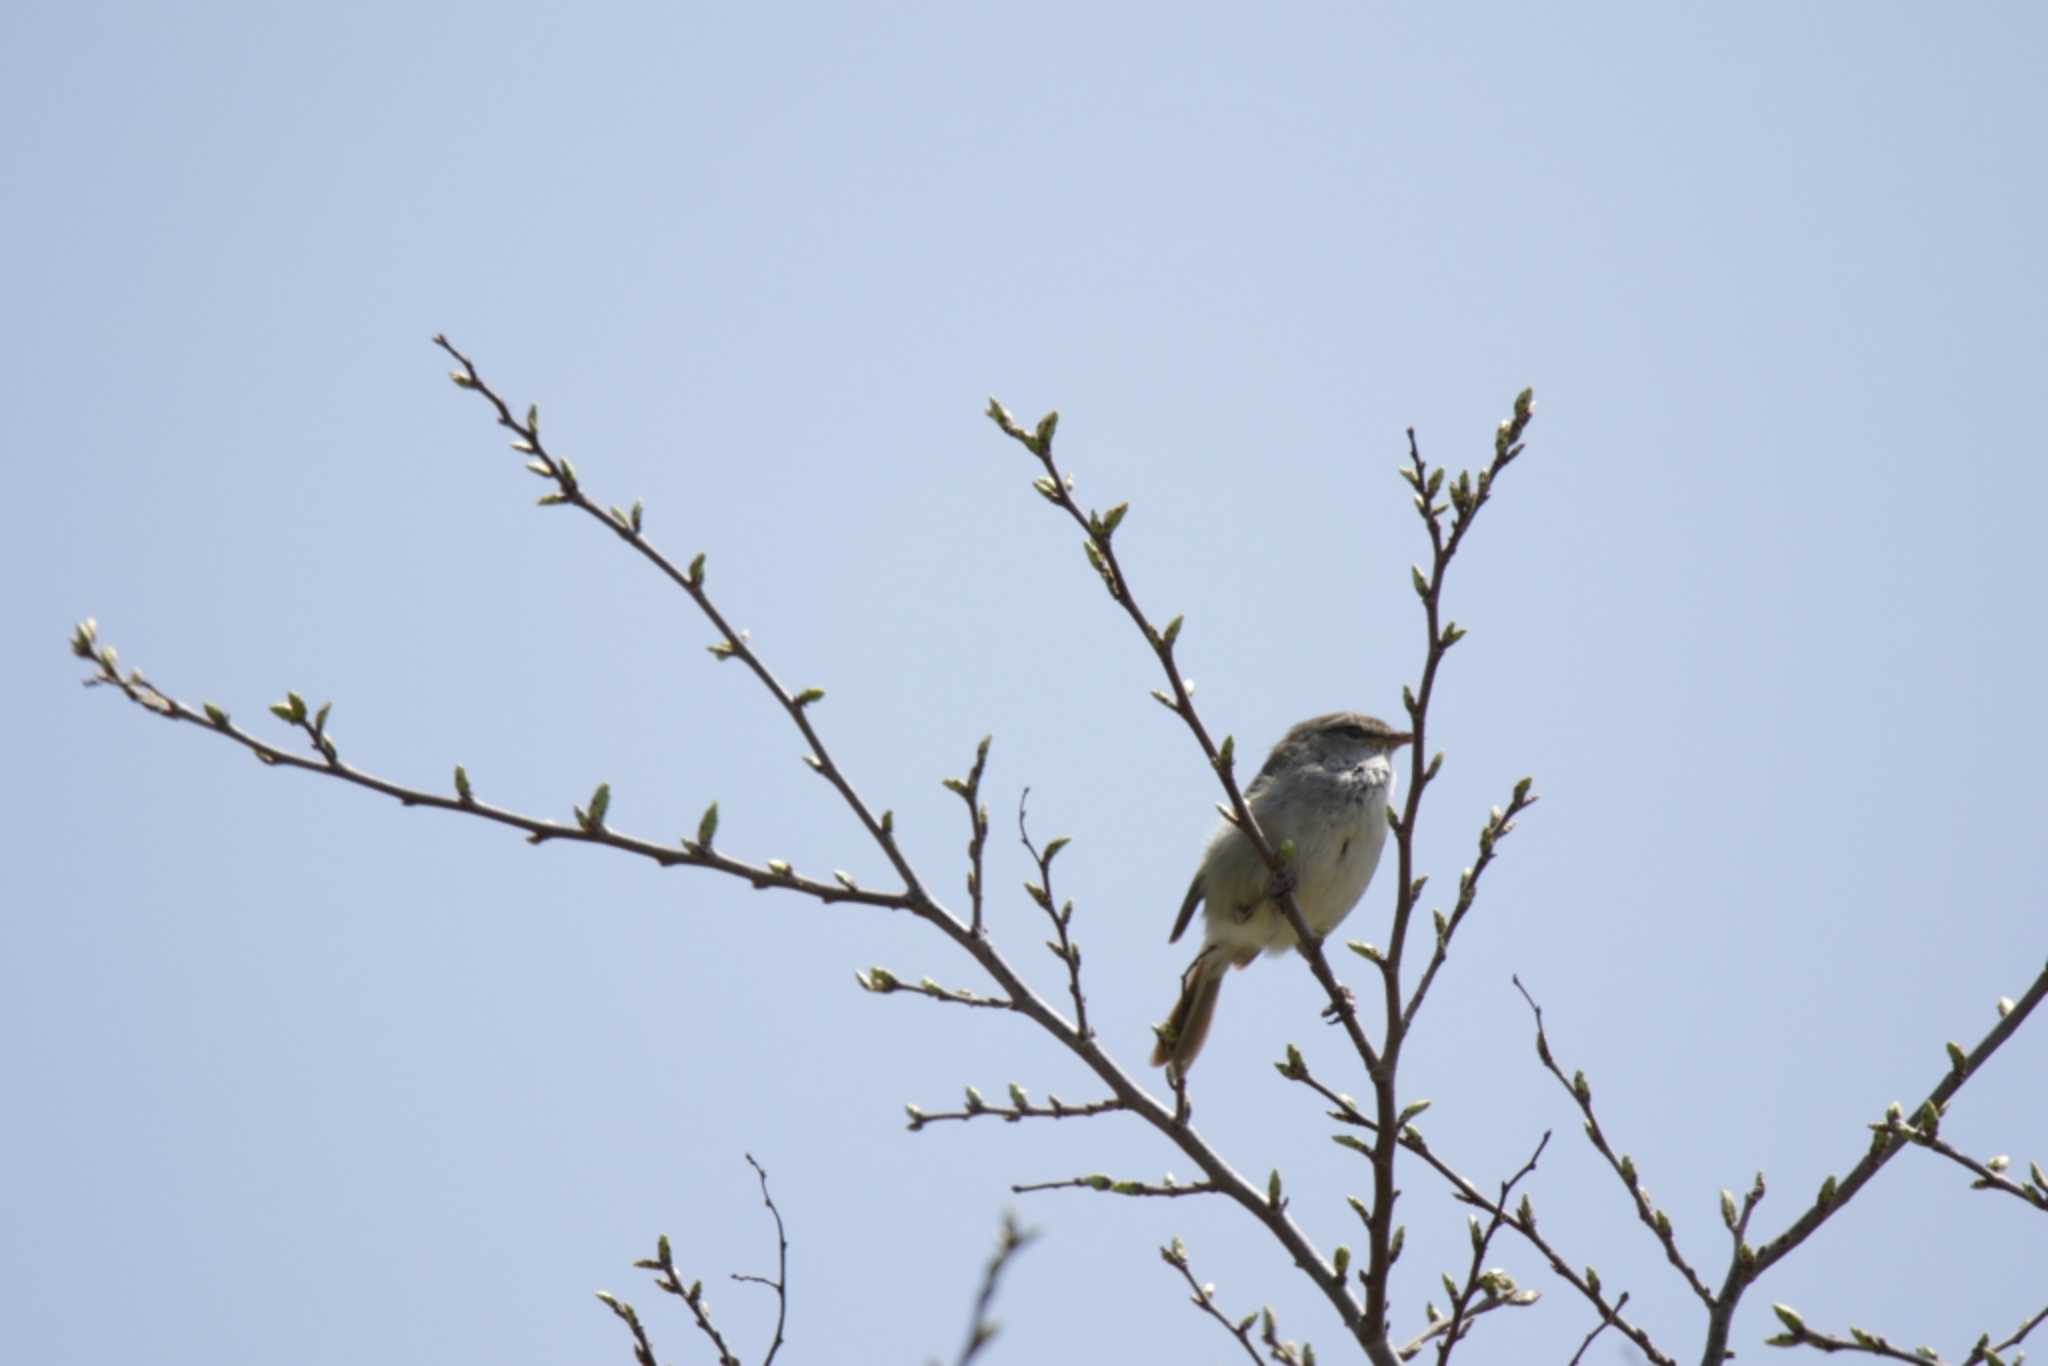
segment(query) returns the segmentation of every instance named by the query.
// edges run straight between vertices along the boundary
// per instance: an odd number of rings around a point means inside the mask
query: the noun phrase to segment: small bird
[[[1396,783],[1391,755],[1413,737],[1372,716],[1339,711],[1296,724],[1279,742],[1243,796],[1270,846],[1294,844],[1289,873],[1297,903],[1310,930],[1319,938],[1327,936],[1349,913],[1369,884],[1384,846]],[[1277,953],[1298,947],[1297,935],[1270,896],[1274,878],[1243,832],[1227,818],[1212,836],[1180,909],[1168,942],[1177,942],[1188,928],[1198,903],[1205,903],[1203,946],[1181,978],[1180,995],[1165,1022],[1155,1028],[1157,1042],[1150,1062],[1182,1080],[1207,1039],[1225,971],[1250,964],[1262,951]]]

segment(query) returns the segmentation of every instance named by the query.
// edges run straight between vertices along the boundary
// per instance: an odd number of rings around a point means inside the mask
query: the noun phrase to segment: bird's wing
[[[1169,937],[1169,942],[1177,942],[1186,930],[1192,919],[1196,906],[1204,899],[1205,891],[1202,875],[1198,872],[1191,882],[1179,911],[1172,931]]]

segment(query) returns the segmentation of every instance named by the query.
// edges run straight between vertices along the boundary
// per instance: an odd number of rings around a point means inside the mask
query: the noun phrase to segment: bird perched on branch
[[[1285,872],[1310,931],[1321,939],[1343,921],[1368,886],[1382,854],[1396,785],[1392,754],[1413,738],[1378,719],[1351,711],[1314,717],[1293,727],[1279,742],[1243,796],[1270,848],[1293,847]],[[1198,903],[1204,907],[1204,944],[1182,976],[1179,997],[1157,1035],[1151,1062],[1182,1079],[1208,1037],[1225,971],[1250,964],[1262,951],[1276,953],[1298,947],[1298,937],[1273,898],[1275,878],[1243,831],[1227,817],[1210,839],[1176,918],[1169,942],[1177,942],[1190,925]]]

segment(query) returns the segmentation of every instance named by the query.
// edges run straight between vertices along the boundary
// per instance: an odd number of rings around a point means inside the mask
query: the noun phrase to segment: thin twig
[[[928,977],[913,985],[904,981],[886,968],[875,966],[856,974],[856,980],[863,990],[880,995],[906,993],[945,1003],[983,1009],[1017,1010],[1015,1003],[1007,999],[980,995],[965,989],[947,988]]]
[[[1458,898],[1449,917],[1439,919],[1432,956],[1402,1012],[1402,1026],[1404,1033],[1411,1028],[1423,1001],[1448,956],[1450,942],[1474,903],[1479,881],[1494,858],[1498,841],[1513,830],[1515,818],[1538,800],[1530,791],[1530,783],[1526,779],[1517,783],[1506,808],[1494,807],[1478,839],[1479,853],[1473,865],[1460,873]]]
[[[983,905],[984,901],[983,854],[989,827],[987,807],[979,801],[981,781],[986,767],[992,737],[984,736],[977,746],[975,762],[966,780],[946,779],[944,785],[962,799],[967,808],[970,824],[968,887],[971,905],[970,929],[977,934],[983,933]]]
[[[1011,1185],[1012,1192],[1021,1194],[1064,1189],[1079,1189],[1135,1197],[1177,1198],[1218,1193],[1220,1187],[1210,1182],[1191,1184],[1168,1183],[1154,1184],[1128,1180],[1118,1180],[1099,1173],[1086,1176],[1044,1182]]]
[[[1161,1259],[1179,1272],[1189,1287],[1193,1304],[1222,1327],[1239,1345],[1252,1362],[1260,1363],[1260,1357],[1251,1335],[1251,1327],[1260,1317],[1256,1313],[1234,1323],[1220,1311],[1215,1302],[1215,1287],[1211,1284],[1198,1282],[1191,1270],[1184,1245],[1177,1236],[1168,1246],[1161,1248]]]
[[[2013,1334],[1991,1349],[2001,1354],[2020,1344],[2036,1328],[2048,1319],[2048,1307],[2045,1307],[2021,1324]]]
[[[1593,1343],[1614,1321],[1610,1318],[1604,1318],[1587,1334],[1566,1366],[1577,1366]],[[1629,1294],[1625,1292],[1616,1299],[1615,1308],[1617,1312],[1628,1302]]]
[[[1466,1312],[1458,1329],[1458,1341],[1468,1334],[1473,1320],[1488,1313],[1505,1308],[1529,1307],[1540,1298],[1540,1292],[1516,1290],[1511,1293],[1487,1298]],[[1445,1340],[1439,1344],[1440,1357],[1452,1344],[1451,1333],[1454,1320],[1446,1317],[1438,1319],[1405,1344],[1396,1349],[1397,1356],[1405,1362],[1418,1355],[1430,1341],[1440,1338]]]
[[[1911,1142],[1942,1156],[1971,1172],[1977,1179],[1971,1183],[1973,1189],[1997,1190],[2019,1199],[2037,1210],[2048,1211],[2048,1188],[2031,1183],[2021,1184],[2004,1175],[2004,1159],[1994,1158],[1989,1162],[1980,1161],[1961,1152],[1933,1133],[1927,1133],[1914,1126],[1902,1123],[1900,1127]]]
[[[1490,1300],[1506,1299],[1512,1292],[1499,1286],[1497,1274],[1485,1270],[1485,1259],[1493,1239],[1507,1219],[1508,1200],[1516,1186],[1535,1171],[1538,1163],[1551,1138],[1551,1132],[1545,1131],[1529,1158],[1511,1177],[1500,1183],[1499,1194],[1487,1224],[1482,1228],[1476,1217],[1469,1216],[1471,1256],[1467,1277],[1451,1297],[1449,1317],[1438,1346],[1438,1366],[1446,1366],[1455,1347],[1463,1335],[1465,1322],[1469,1319],[1468,1306],[1475,1297],[1483,1294]],[[1533,1225],[1533,1211],[1525,1194],[1518,1216]],[[1522,1292],[1532,1297],[1526,1302],[1533,1303],[1535,1292]]]
[[[778,1246],[778,1268],[774,1279],[749,1274],[733,1273],[732,1280],[758,1284],[770,1287],[777,1295],[778,1309],[773,1340],[762,1362],[762,1366],[770,1366],[783,1343],[787,1309],[787,1263],[789,1246],[782,1216],[769,1191],[766,1171],[749,1153],[745,1159],[757,1174],[763,1200],[775,1223]]]
[[[668,845],[621,834],[604,825],[560,824],[480,802],[458,790],[454,797],[409,787],[358,769],[339,759],[330,736],[314,759],[277,748],[241,729],[220,709],[196,708],[169,695],[134,671],[120,675],[114,649],[98,642],[95,624],[87,619],[74,637],[74,651],[93,661],[99,670],[87,683],[114,687],[131,701],[166,720],[191,724],[241,745],[266,766],[295,769],[332,778],[396,799],[403,805],[451,812],[518,829],[535,845],[558,841],[596,845],[641,857],[665,867],[700,867],[745,881],[758,890],[787,890],[828,904],[846,902],[895,909],[913,909],[912,895],[871,891],[839,881],[824,882],[795,872],[778,861],[759,865],[732,858],[696,842]],[[294,727],[311,735],[306,723]]]
[[[1038,1236],[1036,1231],[1022,1228],[1011,1214],[1006,1212],[999,1230],[997,1248],[986,1265],[967,1336],[956,1360],[958,1366],[967,1366],[997,1334],[1000,1326],[989,1317],[1000,1279],[1009,1262]]]
[[[1025,884],[1027,893],[1051,920],[1056,939],[1046,945],[1067,971],[1071,998],[1074,1004],[1077,1031],[1085,1037],[1093,1033],[1087,1021],[1086,1002],[1080,979],[1081,954],[1078,945],[1069,935],[1074,908],[1071,900],[1057,907],[1052,885],[1052,862],[1070,841],[1065,835],[1049,841],[1042,852],[1034,843],[1028,832],[1026,806],[1030,789],[1026,786],[1020,793],[1017,818],[1020,840],[1038,868],[1038,882]]]
[[[626,1324],[633,1339],[635,1361],[638,1366],[659,1366],[649,1338],[634,1306],[607,1292],[601,1291],[595,1296]]]
[[[740,1366],[738,1358],[733,1354],[711,1318],[701,1279],[684,1286],[673,1262],[671,1244],[666,1234],[658,1237],[656,1257],[635,1262],[635,1267],[656,1271],[656,1287],[683,1300],[690,1310],[698,1327],[711,1342],[718,1354],[719,1366]],[[642,1366],[655,1366],[650,1355]],[[609,1304],[614,1302],[602,1293],[599,1297]]]
[[[964,1110],[948,1112],[929,1112],[913,1104],[905,1107],[909,1117],[908,1127],[913,1133],[930,1124],[948,1121],[966,1121],[985,1118],[1000,1119],[1013,1123],[1038,1118],[1058,1120],[1089,1117],[1123,1111],[1129,1108],[1123,1101],[1114,1097],[1077,1106],[1061,1101],[1057,1096],[1049,1095],[1044,1105],[1032,1105],[1021,1087],[1013,1085],[1010,1092],[1013,1103],[1009,1106],[989,1106],[974,1088],[967,1088],[968,1102]]]

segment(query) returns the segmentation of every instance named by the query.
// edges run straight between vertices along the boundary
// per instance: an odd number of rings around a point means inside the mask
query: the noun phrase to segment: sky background
[[[1177,1234],[1233,1314],[1273,1304],[1285,1333],[1344,1360],[1338,1323],[1261,1231],[1224,1203],[1009,1194],[1012,1182],[1191,1169],[1137,1121],[903,1129],[903,1104],[949,1108],[967,1085],[1096,1096],[1081,1068],[1018,1019],[860,993],[858,968],[985,987],[960,953],[904,916],[814,903],[398,805],[299,773],[79,687],[63,640],[83,615],[156,683],[284,740],[263,706],[290,688],[335,704],[332,730],[353,763],[437,791],[461,761],[484,799],[559,819],[609,780],[615,828],[674,839],[716,798],[732,852],[885,882],[883,863],[799,758],[799,740],[684,600],[587,519],[532,506],[539,488],[427,341],[443,330],[545,428],[602,503],[644,499],[649,536],[679,560],[706,551],[711,590],[785,682],[828,690],[813,717],[938,892],[959,901],[965,818],[941,784],[990,731],[992,933],[1048,994],[1060,989],[1013,829],[1025,786],[1036,835],[1075,837],[1061,861],[1104,1043],[1137,1071],[1187,954],[1165,937],[1219,795],[1187,733],[1147,697],[1157,668],[982,407],[1061,411],[1060,454],[1091,506],[1131,501],[1119,551],[1154,619],[1187,614],[1180,652],[1210,726],[1255,758],[1294,720],[1337,707],[1396,716],[1423,640],[1407,568],[1427,550],[1395,472],[1409,424],[1434,462],[1480,463],[1517,389],[1537,390],[1531,440],[1453,570],[1446,610],[1471,633],[1446,663],[1432,735],[1447,755],[1419,844],[1434,889],[1452,889],[1486,809],[1529,773],[1543,798],[1502,851],[1405,1061],[1433,1145],[1485,1186],[1558,1131],[1528,1189],[1547,1232],[1683,1360],[1704,1322],[1534,1060],[1518,972],[1694,1260],[1719,1281],[1718,1191],[1768,1175],[1767,1236],[1856,1159],[1887,1102],[1921,1097],[2048,954],[2040,705],[2048,20],[2036,6],[1574,7],[912,6],[142,5],[17,0],[0,13],[0,440],[14,512],[0,545],[6,909],[0,925],[0,1307],[19,1362],[626,1362],[629,1343],[592,1290],[638,1301],[665,1362],[708,1361],[709,1347],[631,1264],[665,1231],[745,1360],[765,1351],[773,1297],[726,1275],[772,1269],[773,1239],[745,1153],[767,1166],[792,1239],[787,1362],[950,1361],[1003,1208],[1044,1232],[1003,1285],[993,1362],[1233,1359],[1155,1249]],[[1754,1358],[1774,1301],[1955,1354],[2048,1304],[2048,1223],[1911,1152],[1747,1299],[1733,1345]],[[1197,1123],[1255,1181],[1278,1166],[1318,1247],[1361,1241],[1343,1200],[1368,1174],[1270,1064],[1289,1043],[1360,1092],[1292,959],[1235,976],[1196,1081]],[[1969,1152],[2048,1159],[2048,1026],[2036,1022],[1964,1094],[1943,1131]],[[1594,1319],[1523,1245],[1491,1254],[1546,1298],[1481,1326],[1460,1360],[1564,1361]],[[1466,1255],[1463,1213],[1411,1166],[1393,1326],[1405,1337]],[[1382,941],[1392,895],[1383,875],[1344,932]]]

